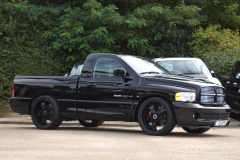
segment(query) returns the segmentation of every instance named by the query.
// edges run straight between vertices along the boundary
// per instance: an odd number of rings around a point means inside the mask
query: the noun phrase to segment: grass
[[[0,118],[2,118],[7,114],[9,109],[8,108],[4,106],[0,106]]]
[[[2,118],[8,114],[9,113],[9,109],[8,102],[3,100],[0,100],[0,118]]]

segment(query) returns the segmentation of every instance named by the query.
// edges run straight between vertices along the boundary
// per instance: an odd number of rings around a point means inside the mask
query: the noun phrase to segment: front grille
[[[225,92],[224,88],[218,87],[205,87],[201,89],[201,96],[200,100],[202,104],[224,104],[225,102]]]
[[[203,119],[210,120],[228,120],[229,118],[229,113],[204,113],[203,115]]]

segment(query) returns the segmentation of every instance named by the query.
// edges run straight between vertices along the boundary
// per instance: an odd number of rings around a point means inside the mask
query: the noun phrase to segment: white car
[[[218,85],[221,85],[221,83],[217,78],[213,77],[214,72],[209,70],[205,64],[201,59],[197,58],[184,58],[181,57],[177,58],[156,58],[152,59],[152,60],[160,65],[170,72],[170,73],[183,76],[189,76],[195,79],[209,81]]]

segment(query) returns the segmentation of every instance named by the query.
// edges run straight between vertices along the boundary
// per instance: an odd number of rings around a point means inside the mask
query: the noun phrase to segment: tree
[[[191,39],[191,32],[202,23],[206,21],[206,16],[200,14],[202,9],[192,4],[187,5],[182,1],[153,0],[149,1],[137,0],[118,0],[114,1],[106,0],[86,0],[82,1],[74,0],[70,1],[58,0],[2,0],[0,4],[0,48],[1,56],[0,61],[4,84],[2,88],[7,89],[6,93],[0,93],[2,95],[10,92],[11,81],[15,75],[62,75],[67,72],[76,61],[84,60],[89,53],[106,52],[136,55],[144,56],[149,58],[167,56],[192,56],[187,44]]]
[[[229,29],[221,29],[219,25],[211,25],[205,29],[201,28],[200,28],[193,33],[193,40],[189,43],[190,47],[193,51],[194,52],[196,57],[201,57],[205,54],[214,53],[216,54],[224,52],[228,52],[233,50],[238,51],[240,51],[240,36],[238,31],[233,31]]]
[[[201,7],[201,15],[203,15],[207,16],[207,21],[201,24],[202,27],[205,28],[209,26],[210,25],[220,25],[222,29],[225,28],[225,29],[238,30],[240,29],[240,1],[238,0],[200,0],[202,1],[196,0],[185,0],[186,4],[189,5],[194,5],[199,7],[200,9]]]

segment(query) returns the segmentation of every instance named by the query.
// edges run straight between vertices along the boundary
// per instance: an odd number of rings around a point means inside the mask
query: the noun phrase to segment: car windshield
[[[153,75],[157,75],[166,73],[168,74],[169,72],[165,69],[156,63],[152,61],[149,59],[141,57],[126,56],[122,56],[122,58],[128,65],[132,67],[134,71],[140,75],[149,75],[149,74]]]
[[[183,59],[181,60],[163,60],[156,62],[160,65],[169,71],[170,73],[180,75],[202,75],[211,76],[211,74],[210,72],[204,63],[200,59],[196,59],[188,60]]]

